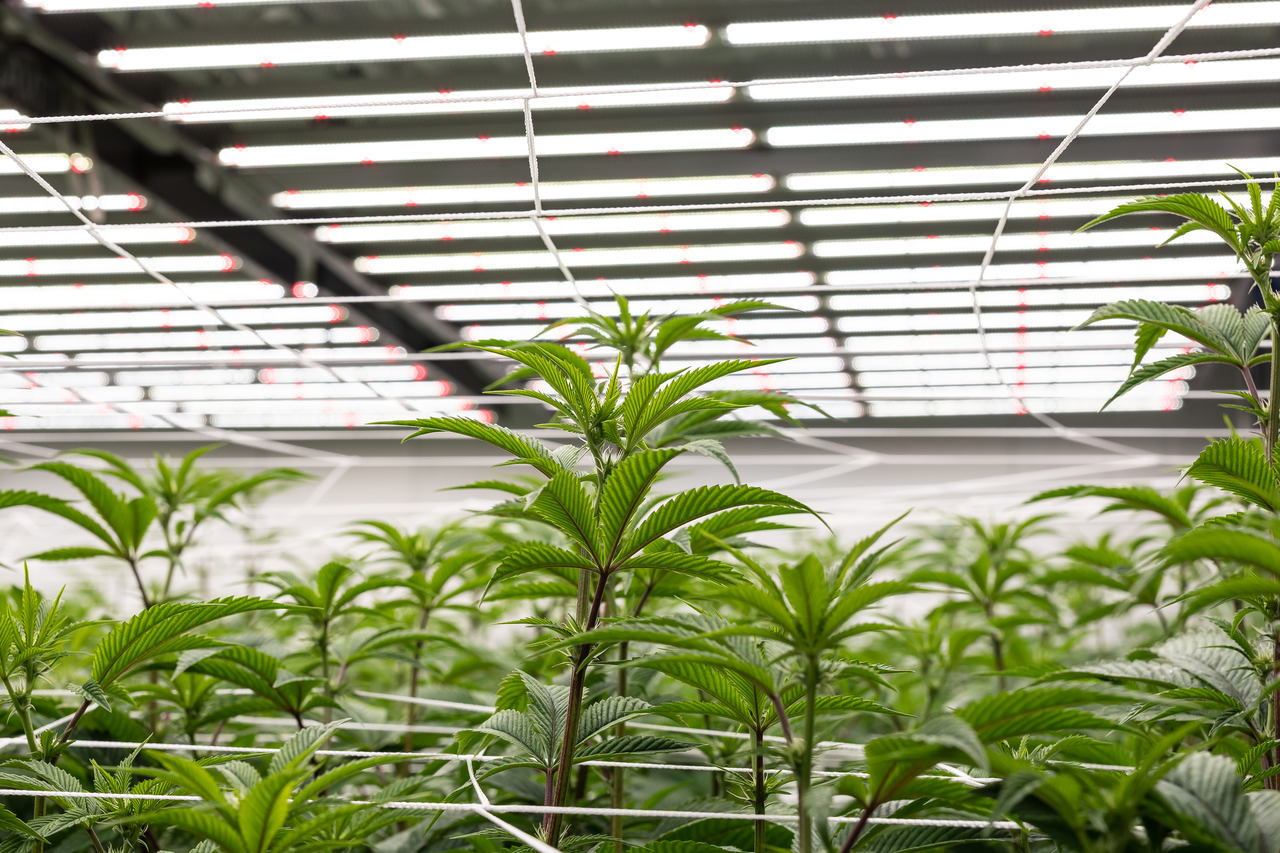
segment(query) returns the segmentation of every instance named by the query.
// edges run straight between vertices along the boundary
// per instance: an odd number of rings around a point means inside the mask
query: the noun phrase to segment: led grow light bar
[[[995,73],[978,71],[926,77],[890,77],[842,81],[798,82],[764,81],[746,87],[747,96],[760,101],[929,97],[993,93],[1094,89],[1104,90],[1115,82],[1118,69],[1103,67],[1015,71]],[[1238,84],[1240,80],[1263,81],[1280,80],[1280,59],[1262,58],[1176,64],[1168,63],[1136,67],[1126,80],[1125,88]]]
[[[636,91],[634,86],[593,87],[591,94],[572,94],[573,87],[540,88],[537,98],[527,89],[422,92],[361,95],[328,95],[304,97],[182,101],[165,103],[162,109],[170,120],[186,123],[312,119],[522,111],[525,98],[533,110],[556,110],[722,103],[732,98],[735,90],[728,86],[701,86],[687,82],[653,84],[659,87],[690,87],[686,88],[660,88],[650,91]]]
[[[790,214],[781,210],[749,210],[569,217],[565,218],[550,217],[543,222],[543,229],[551,236],[651,233],[710,230],[764,229],[782,227],[790,222]],[[318,241],[330,243],[351,243],[437,241],[523,237],[535,238],[540,235],[537,226],[529,219],[508,220],[465,220],[446,222],[339,225],[318,227],[314,232]]]
[[[904,190],[953,186],[989,185],[1020,185],[1039,169],[1039,163],[1017,165],[931,168],[920,167],[909,170],[894,170],[792,174],[783,179],[786,188],[797,191],[819,191],[883,189]],[[1076,182],[1115,182],[1130,183],[1134,181],[1191,178],[1237,178],[1241,177],[1221,160],[1170,160],[1143,160],[1075,163],[1054,163],[1041,179],[1041,184]],[[1280,170],[1280,157],[1237,158],[1231,164],[1248,173],[1265,176]]]
[[[959,385],[943,387],[923,387],[915,385],[876,388],[868,393],[867,397],[900,397],[939,400],[962,398],[980,398],[1007,399],[1011,397],[1008,387],[993,380],[975,385]],[[1016,386],[1016,397],[1041,396],[1071,398],[1097,398],[1099,406],[1115,392],[1115,383],[1103,381],[1087,382],[1028,383]],[[1180,395],[1189,390],[1185,383],[1178,380],[1169,380],[1150,386],[1146,396],[1161,396],[1172,393]]]
[[[83,312],[66,312],[42,314],[12,314],[0,316],[0,328],[6,328],[27,334],[38,332],[104,329],[157,329],[208,326],[217,326],[221,323],[212,313],[197,309],[158,310]],[[252,326],[287,324],[332,324],[346,319],[348,313],[342,307],[319,304],[312,306],[291,306],[276,308],[259,308],[223,309],[219,312],[229,321]]]
[[[40,351],[63,352],[108,351],[137,348],[150,349],[189,348],[241,348],[263,345],[255,333],[236,330],[213,330],[188,332],[132,332],[89,334],[56,334],[40,335],[33,338],[33,348]],[[296,329],[263,329],[258,333],[271,344],[284,346],[319,345],[330,343],[370,343],[378,338],[378,330],[367,327],[342,327],[330,329],[317,327]],[[281,353],[287,357],[293,357],[287,353]]]
[[[91,258],[50,258],[0,259],[0,276],[24,277],[102,275],[123,275],[138,274],[139,267],[132,259],[117,257],[95,257]],[[178,256],[150,257],[142,259],[153,269],[163,273],[227,272],[237,269],[240,260],[230,255],[186,255]]]
[[[253,344],[221,350],[208,348],[123,351],[112,350],[78,352],[71,361],[78,365],[159,364],[163,365],[212,363],[234,367],[244,362],[259,364],[275,362],[290,365],[297,364],[297,356],[295,352],[266,348],[255,338]],[[406,356],[404,348],[396,346],[367,346],[365,341],[338,342],[358,344],[350,346],[302,346],[297,349],[305,357],[327,364],[345,361],[362,361],[379,360],[393,362]],[[38,357],[41,364],[56,359],[60,356],[43,354]],[[25,357],[18,356],[19,362]]]
[[[932,371],[904,370],[859,374],[858,385],[868,389],[915,387],[947,388],[957,386],[975,386],[997,383],[992,371],[979,369],[930,370]],[[1003,372],[1003,376],[1012,383],[1032,385],[1062,383],[1105,383],[1117,386],[1129,376],[1128,364],[1081,367],[1061,366],[1017,367]],[[1185,367],[1165,374],[1162,378],[1166,381],[1193,379],[1196,372],[1193,367]]]
[[[977,292],[980,307],[1006,307],[1060,305],[1077,305],[1091,307],[1126,299],[1149,299],[1156,297],[1162,302],[1202,304],[1230,299],[1230,288],[1222,283],[1190,285],[1173,284],[1156,287],[1123,287],[1119,286],[1063,288],[1042,287],[998,290],[984,289]],[[973,299],[966,289],[949,291],[841,293],[828,296],[828,308],[836,312],[883,311],[914,312],[953,309],[972,309]]]
[[[508,184],[402,187],[355,189],[290,190],[274,194],[270,201],[277,207],[296,210],[382,207],[417,207],[459,205],[470,206],[509,202],[533,202],[532,186],[526,182]],[[539,194],[544,201],[589,199],[636,199],[707,195],[732,195],[767,192],[775,188],[776,182],[770,175],[759,174],[746,176],[700,177],[552,182],[539,182]]]
[[[30,123],[25,121],[23,116],[18,111],[10,109],[0,109],[0,133],[14,133],[30,129]]]
[[[1068,412],[1080,412],[1097,413],[1110,394],[1071,398],[1060,398],[1028,395],[1017,401],[1011,398],[986,400],[882,401],[866,401],[866,414],[871,417],[882,418],[925,417],[975,415],[1025,415],[1030,410],[1042,414]],[[1154,409],[1177,412],[1182,406],[1179,392],[1171,390],[1163,393],[1124,395],[1108,406],[1107,412],[1150,411]]]
[[[560,250],[565,263],[577,267],[677,264],[712,262],[743,262],[794,259],[804,254],[804,247],[794,241],[774,243],[755,243],[691,246],[663,246],[607,249],[603,248]],[[356,258],[354,266],[358,271],[373,274],[473,271],[556,268],[555,257],[545,251],[460,254],[364,256]]]
[[[1006,205],[1004,200],[997,201],[942,203],[923,202],[914,204],[806,208],[798,212],[797,217],[802,224],[812,227],[822,227],[901,224],[926,224],[969,221],[988,221],[994,224],[1004,213]],[[1107,212],[1116,206],[1117,198],[1088,198],[1080,199],[1041,197],[1018,199],[1009,211],[1008,220],[1013,221],[1031,219],[1070,219],[1087,220]],[[1247,198],[1238,194],[1230,194],[1237,203],[1247,203]]]
[[[724,37],[731,45],[756,45],[843,42],[875,42],[914,39],[1028,36],[1039,37],[1068,33],[1115,32],[1164,30],[1187,13],[1187,6],[1180,4],[1163,4],[1114,7],[916,15],[886,15],[873,17],[732,23],[724,28]],[[1280,2],[1258,2],[1226,4],[1218,3],[1201,10],[1188,24],[1187,29],[1219,27],[1254,27],[1280,23]]]
[[[97,59],[100,66],[120,71],[133,71],[370,62],[415,61],[476,57],[519,56],[525,51],[520,34],[509,32],[457,35],[415,36],[260,43],[202,44],[166,47],[122,48],[99,51]],[[528,47],[535,54],[581,53],[704,47],[711,35],[705,26],[690,24],[681,26],[661,26],[528,32]]]
[[[973,252],[981,255],[992,244],[991,234],[976,235],[941,236],[815,241],[810,247],[816,257],[849,257],[912,256]],[[1155,247],[1169,236],[1169,229],[1118,229],[1085,232],[1048,232],[1003,234],[997,245],[998,252],[1018,252],[1058,250],[1085,250],[1107,248]],[[1220,238],[1208,232],[1192,232],[1178,239],[1184,245],[1217,243]]]
[[[837,329],[847,333],[869,333],[907,331],[916,332],[973,329],[977,327],[976,317],[970,312],[951,313],[848,315],[837,318]],[[987,329],[1019,329],[1072,328],[1087,318],[1091,312],[1087,309],[1060,311],[1040,309],[1024,311],[983,311],[982,324]],[[1106,325],[1115,325],[1123,321],[1105,321]]]
[[[455,322],[471,322],[497,320],[549,320],[582,315],[584,308],[576,303],[568,300],[552,302],[516,302],[512,303],[482,302],[442,305],[434,312],[442,319]],[[629,308],[633,315],[646,313],[658,316],[669,314],[690,315],[708,311],[726,304],[727,300],[716,298],[658,300],[635,299],[629,302]],[[783,296],[768,300],[786,309],[808,312],[817,311],[820,305],[818,296]],[[606,316],[618,316],[619,310],[616,302],[601,301],[590,303],[590,310]]]
[[[1068,279],[1092,282],[1184,280],[1190,279],[1211,280],[1227,279],[1243,274],[1232,260],[1211,256],[1197,257],[1091,261],[1048,261],[1033,263],[992,264],[987,268],[985,282],[1033,282]],[[939,266],[830,271],[824,276],[830,285],[884,287],[891,285],[920,284],[967,286],[976,279],[979,269],[977,264],[962,266]]]
[[[358,142],[227,147],[219,150],[218,159],[224,165],[247,168],[341,164],[503,158],[524,158],[528,156],[528,142],[525,136],[479,136],[467,138],[404,140],[367,140]],[[739,149],[749,147],[756,137],[748,128],[735,128],[550,135],[537,136],[538,156],[612,155],[633,153]]]
[[[630,297],[730,293],[770,294],[785,291],[803,290],[816,284],[817,278],[812,272],[795,272],[731,275],[697,275],[632,278],[595,278],[578,281],[578,290],[584,297],[611,299],[616,292]],[[484,302],[491,301],[554,300],[570,298],[575,291],[562,279],[553,281],[513,282],[469,284],[395,285],[389,288],[390,296],[408,299],[448,302]]]
[[[93,169],[93,159],[79,154],[43,153],[21,154],[24,162],[39,174],[56,174],[69,172],[84,173]],[[0,154],[0,175],[23,174],[22,170],[6,156]]]
[[[872,377],[879,372],[893,372],[914,371],[918,373],[937,371],[987,369],[987,360],[981,352],[973,351],[968,353],[931,354],[927,353],[909,353],[890,355],[860,355],[852,358],[852,364],[861,384],[877,384]],[[1085,349],[994,351],[988,354],[994,367],[1011,369],[1044,367],[1105,366],[1120,366],[1128,370],[1133,358],[1132,349]],[[1152,352],[1177,348],[1158,341]]]
[[[765,135],[767,144],[777,147],[843,146],[1013,139],[1060,139],[1073,131],[1080,121],[1079,115],[1052,115],[984,118],[907,120],[888,122],[778,126],[770,128]],[[1095,116],[1083,129],[1080,136],[1148,135],[1168,133],[1220,132],[1224,128],[1245,127],[1258,129],[1280,128],[1280,107],[1210,110],[1182,110],[1162,112],[1104,113]]]
[[[98,226],[99,232],[108,239],[118,244],[143,244],[188,243],[195,239],[197,233],[189,227],[168,225],[115,227],[109,226]],[[82,246],[87,245],[98,245],[98,241],[86,230],[60,230],[56,231],[0,231],[0,247]]]
[[[751,338],[757,352],[763,352],[764,339],[755,337],[762,335],[822,335],[829,331],[829,323],[824,317],[784,317],[780,318],[732,318],[727,320],[706,322],[703,327],[725,334],[742,336]],[[501,339],[506,340],[524,340],[533,338],[543,331],[545,324],[518,324],[483,324],[467,326],[461,329],[462,337],[467,340]],[[568,326],[550,330],[541,337],[545,339],[561,339],[572,334],[574,327]]]
[[[173,8],[205,9],[224,6],[261,5],[278,2],[278,0],[22,0],[23,6],[47,13],[103,12]],[[308,0],[308,2],[327,2],[330,0]]]
[[[1048,350],[1094,347],[1109,349],[1130,346],[1133,339],[1132,327],[1119,328],[1093,328],[1076,331],[993,331],[980,338],[976,331],[961,333],[862,335],[845,339],[845,346],[848,350],[869,355],[886,355],[892,353],[981,353],[984,341],[987,348],[994,350],[1026,351],[1031,349]],[[1180,336],[1168,335],[1162,344],[1169,347],[1194,347],[1192,342]]]
[[[157,283],[104,284],[82,285],[4,285],[4,308],[15,311],[48,310],[72,310],[127,307],[142,308],[190,305],[178,289],[204,304],[213,305],[284,298],[284,286],[266,281],[227,281],[223,282],[176,282],[177,288]]]
[[[436,381],[408,381],[404,382],[375,382],[364,384],[337,382],[299,382],[279,384],[192,384],[151,386],[146,396],[153,400],[191,402],[237,400],[320,400],[375,399],[384,394],[397,398],[432,398],[449,396],[452,392],[451,383]]]
[[[146,197],[138,194],[110,194],[95,196],[66,196],[67,201],[77,210],[88,211],[98,210],[111,212],[138,211],[145,209],[147,205]],[[48,213],[66,213],[66,208],[62,202],[52,196],[14,197],[0,197],[0,215],[13,214]]]

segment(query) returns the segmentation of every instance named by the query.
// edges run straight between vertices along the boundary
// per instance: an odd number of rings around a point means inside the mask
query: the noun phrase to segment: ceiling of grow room
[[[689,344],[681,362],[742,353],[795,358],[730,381],[790,391],[825,408],[846,431],[891,426],[1070,429],[1085,439],[1110,429],[1175,430],[1212,424],[1212,371],[1174,373],[1097,411],[1127,371],[1131,330],[1113,325],[1068,333],[1098,303],[1144,294],[1189,305],[1249,298],[1230,256],[1194,236],[1154,253],[1165,220],[1133,218],[1081,235],[1073,230],[1120,199],[1204,183],[1241,189],[1228,164],[1265,176],[1280,168],[1280,1],[1218,0],[1194,14],[1171,43],[1157,44],[1194,4],[1062,0],[1030,4],[917,0],[869,3],[735,0],[327,0],[3,0],[0,16],[0,140],[21,158],[0,160],[0,325],[24,336],[1,338],[0,406],[15,413],[0,425],[33,441],[83,440],[84,430],[183,430],[264,446],[415,413],[462,412],[519,426],[539,420],[523,400],[478,397],[501,368],[478,354],[421,352],[448,341],[532,335],[550,320],[581,311],[574,296],[607,313],[613,291],[654,312],[699,310],[736,297],[765,298],[789,310],[726,323],[758,345]],[[1122,78],[1096,116],[1080,122]]]

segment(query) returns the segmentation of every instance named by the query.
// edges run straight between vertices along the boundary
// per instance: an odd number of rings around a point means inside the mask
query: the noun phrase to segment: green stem
[[[545,804],[557,807],[565,804],[569,790],[573,767],[579,720],[582,708],[588,664],[593,646],[589,644],[579,645],[574,661],[560,751],[555,770],[555,784],[551,789],[552,801]],[[597,627],[609,577],[603,573],[598,578],[587,615],[584,630],[589,631]],[[553,847],[558,844],[564,824],[563,814],[544,814],[543,825],[544,840]]]
[[[323,721],[327,726],[332,720],[332,706],[333,690],[330,681],[329,644],[329,625],[326,621],[322,626],[318,639],[318,649],[320,656],[323,695],[328,700],[323,712]]]
[[[624,807],[625,771],[623,767],[614,767],[612,771],[610,781],[610,805],[612,809],[620,809]],[[610,833],[615,839],[615,853],[624,853],[624,844],[622,840],[623,821],[621,814],[613,814],[610,819]],[[626,696],[628,688],[628,670],[623,666],[619,666],[617,673],[617,696]],[[624,642],[619,645],[618,660],[625,663],[628,651],[628,643]],[[614,737],[623,737],[626,733],[626,722],[620,722],[615,726]]]
[[[1270,362],[1270,380],[1267,403],[1267,418],[1265,426],[1264,442],[1266,457],[1269,461],[1274,461],[1278,433],[1280,435],[1280,352],[1276,351],[1280,343],[1280,322],[1274,314],[1270,319],[1270,329],[1272,348]]]
[[[819,668],[817,656],[809,655],[805,660],[804,683],[805,707],[803,724],[802,747],[799,753],[796,777],[799,819],[799,852],[811,853],[813,828],[809,801],[812,779],[812,770],[816,733],[816,702],[819,678]]]
[[[30,698],[25,694],[18,694],[14,689],[7,675],[0,673],[0,680],[9,696],[11,705],[18,716],[26,738],[30,752],[34,757],[38,751],[33,722],[30,715]]]
[[[126,561],[132,573],[141,596],[143,607],[144,610],[149,609],[153,604],[146,590],[145,585],[139,571],[137,558],[129,557]]]
[[[86,825],[85,828],[90,840],[95,853],[107,853],[106,849],[98,836],[92,826]]]
[[[762,726],[754,731],[753,753],[754,757],[753,772],[753,806],[755,814],[760,815],[765,813],[767,801],[767,788],[765,768],[764,730]],[[767,829],[766,822],[762,820],[755,820],[754,825],[754,853],[767,853]]]

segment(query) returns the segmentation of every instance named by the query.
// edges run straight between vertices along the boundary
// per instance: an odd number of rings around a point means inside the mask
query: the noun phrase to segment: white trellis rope
[[[1120,88],[1136,67],[1153,63],[1176,39],[1200,10],[1209,4],[1210,0],[1195,0],[1183,17],[1167,30],[1142,60],[1126,66],[1119,77],[1094,104],[1071,131],[1060,142],[1022,187],[1010,195],[995,228],[991,242],[982,260],[976,277],[969,288],[973,314],[977,328],[980,353],[988,368],[1006,389],[1013,400],[1035,419],[1065,439],[1130,457],[1136,452],[1133,447],[1097,437],[1076,429],[1070,428],[1050,416],[1034,411],[1027,407],[1017,391],[995,364],[987,348],[987,333],[978,292],[983,283],[1012,210],[1013,204],[1033,187],[1055,162],[1061,157],[1094,117]]]
[[[353,804],[375,806],[379,808],[416,811],[475,812],[482,809],[495,813],[530,814],[556,814],[605,817],[616,816],[657,819],[718,819],[791,823],[799,823],[799,815],[789,813],[711,812],[706,811],[659,809],[625,809],[515,804],[483,804],[459,802],[403,801],[376,802],[365,800],[345,800]],[[46,790],[0,789],[0,796],[42,797],[76,799],[131,801],[170,801],[203,802],[199,796]],[[983,828],[1021,830],[1023,825],[1010,821],[916,818],[872,817],[865,820],[868,824],[879,825]],[[861,822],[862,818],[830,816],[825,819],[831,823],[844,825]]]
[[[1153,64],[1170,64],[1258,58],[1280,55],[1280,48],[1260,48],[1162,56],[1152,60],[1142,57],[994,66],[984,66],[836,75],[806,76],[719,82],[657,83],[610,87],[577,86],[557,88],[554,93],[545,94],[536,87],[526,92],[506,92],[499,94],[460,94],[444,100],[437,94],[418,97],[344,96],[336,95],[330,100],[307,106],[318,110],[369,107],[400,107],[507,102],[519,99],[541,100],[598,96],[747,88],[760,85],[803,85],[976,75],[1115,68]],[[176,111],[150,110],[52,115],[6,119],[0,126],[58,124],[158,118],[179,120],[189,117],[216,116],[232,111],[225,107],[210,106]],[[233,109],[239,113],[297,113],[297,107],[263,106],[244,106]],[[531,58],[526,49],[526,69],[534,80]]]

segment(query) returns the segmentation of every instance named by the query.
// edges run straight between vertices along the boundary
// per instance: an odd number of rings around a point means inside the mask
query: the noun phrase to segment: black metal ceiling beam
[[[187,139],[178,128],[153,120],[87,123],[76,126],[77,144],[92,146],[89,152],[168,206],[193,220],[269,219],[279,215],[242,177],[221,167],[210,152]],[[146,109],[75,52],[27,17],[0,4],[0,95],[32,115],[103,111],[112,112]],[[315,241],[308,229],[288,227],[241,227],[224,229],[217,236],[251,262],[285,282],[311,281],[324,292],[340,295],[382,295],[386,289],[356,271],[346,257]],[[359,311],[388,337],[414,351],[457,340],[456,329],[419,306],[368,305]],[[485,366],[460,363],[448,372],[464,392],[477,390],[497,376]]]

